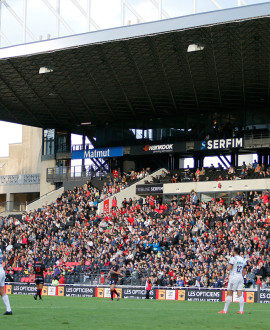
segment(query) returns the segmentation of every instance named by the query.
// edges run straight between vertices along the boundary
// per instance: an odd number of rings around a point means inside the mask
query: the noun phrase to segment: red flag
[[[104,200],[103,205],[103,212],[105,213],[109,213],[109,199],[105,199],[107,200]]]

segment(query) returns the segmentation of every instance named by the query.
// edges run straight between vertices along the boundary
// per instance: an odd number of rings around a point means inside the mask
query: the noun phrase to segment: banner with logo
[[[122,291],[123,298],[130,299],[145,299],[146,294],[146,290],[141,288],[131,287],[127,288],[123,288]],[[151,289],[149,295],[149,299],[155,299],[155,290]]]
[[[194,288],[155,288],[150,291],[150,299],[165,300],[190,301],[197,301],[218,302],[225,301],[227,290],[221,289],[222,290],[202,288],[204,289]],[[53,286],[44,286],[42,294],[45,296],[58,296],[81,297],[111,298],[109,286],[99,286],[73,285],[69,285],[63,285],[55,287]],[[5,291],[7,294],[28,295],[32,295],[36,293],[36,288],[35,284],[19,283],[7,283],[5,287]],[[120,295],[121,298],[128,299],[145,299],[146,292],[144,287],[124,286],[117,286],[116,290]],[[244,298],[246,303],[254,303],[258,302],[258,296],[259,292],[255,291],[244,291]],[[261,290],[259,300],[260,303],[270,303],[270,290]],[[235,296],[233,298],[233,302],[237,302],[239,297]]]
[[[130,155],[147,155],[156,154],[167,153],[182,152],[186,152],[186,143],[184,142],[178,142],[176,143],[167,143],[161,144],[132,146],[130,148]]]
[[[222,300],[222,292],[221,290],[217,290],[211,289],[212,290],[206,289],[196,289],[188,288],[186,294],[186,300],[191,301],[204,301],[221,302]]]
[[[73,150],[72,153],[72,159],[85,159],[100,158],[104,158],[119,157],[123,156],[123,147],[112,147],[110,148],[100,148],[96,149],[80,150]]]
[[[260,303],[268,303],[269,305],[270,301],[270,290],[262,290],[261,289],[259,298]]]
[[[159,194],[163,194],[163,184],[146,184],[144,185],[136,185],[136,194],[139,195]]]
[[[195,142],[195,146],[194,148],[196,151],[201,150],[203,151],[208,150],[216,150],[229,149],[240,148],[244,148],[244,138],[227,138],[229,139],[224,139],[206,140],[201,142],[197,141]]]
[[[12,284],[12,294],[23,295],[33,295],[35,294],[37,289],[35,284],[17,283],[19,284]]]
[[[105,213],[109,213],[110,209],[109,204],[110,206],[110,202],[109,199],[107,199],[103,201],[103,212]]]
[[[95,287],[86,286],[78,285],[65,285],[65,296],[69,296],[84,297],[95,297]]]

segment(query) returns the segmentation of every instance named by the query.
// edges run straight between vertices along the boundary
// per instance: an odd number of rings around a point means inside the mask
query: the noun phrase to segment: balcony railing
[[[85,166],[76,166],[64,167],[47,168],[47,182],[56,182],[71,181],[78,180],[86,178],[101,177],[107,175],[107,172],[103,171],[105,172],[100,171],[94,172],[91,165]]]

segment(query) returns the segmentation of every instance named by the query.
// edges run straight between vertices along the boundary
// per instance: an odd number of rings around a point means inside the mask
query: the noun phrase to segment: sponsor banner
[[[161,300],[165,300],[166,298],[166,290],[162,290],[158,289],[160,290],[156,290],[156,299]]]
[[[56,295],[59,296],[64,296],[64,286],[60,286],[56,287]]]
[[[255,303],[256,301],[256,297],[257,293],[253,291],[244,291],[244,301],[247,303]],[[238,303],[239,301],[238,295],[237,292],[234,291],[233,293],[232,302]],[[227,297],[227,291],[225,290],[223,291],[222,292],[222,301],[225,302]]]
[[[124,156],[123,155],[123,147],[113,147],[109,148],[103,148],[84,150],[76,150],[72,151],[72,159],[84,159],[101,158],[120,157]]]
[[[64,295],[66,296],[85,297],[95,297],[95,287],[84,286],[76,285],[66,285],[64,289]]]
[[[176,290],[176,300],[183,301],[187,300],[186,299],[186,290]]]
[[[139,195],[157,194],[163,194],[163,184],[148,184],[150,185],[144,184],[146,185],[136,185],[136,194]]]
[[[259,298],[260,303],[268,303],[269,305],[270,301],[270,291],[268,290],[260,290],[260,300]]]
[[[244,146],[244,139],[242,138],[231,138],[227,139],[221,139],[211,140],[207,140],[197,143],[195,143],[195,149],[198,150],[219,150],[224,149],[243,148]]]
[[[107,199],[103,201],[103,212],[105,213],[109,213],[110,209],[109,204],[110,206],[110,202],[109,199]]]
[[[244,301],[247,303],[254,303],[255,301],[255,292],[244,292]]]
[[[48,287],[47,286],[43,286],[42,291],[42,295],[47,296],[48,294]]]
[[[167,289],[152,289],[150,292],[150,299],[187,301],[209,301],[218,302],[225,301],[227,294],[226,290],[187,288],[176,290],[178,289]],[[51,286],[44,286],[43,288],[42,295],[47,296],[64,296],[87,297],[110,298],[110,288],[108,287],[85,286],[75,285],[69,285],[61,286],[63,285],[57,287]],[[36,285],[24,283],[18,284],[14,283],[10,283],[5,286],[5,291],[7,294],[30,295],[34,295],[36,292]],[[143,287],[122,287],[118,286],[116,289],[122,299],[145,299],[146,291]],[[253,303],[257,302],[259,292],[249,291],[244,291],[244,298],[246,303]],[[260,290],[260,303],[270,303],[270,290]],[[238,302],[238,298],[236,293],[233,294],[233,302]]]
[[[22,295],[33,295],[35,294],[37,289],[35,284],[29,285],[31,284],[21,283],[19,284],[15,284],[14,283],[12,292],[13,294]]]
[[[131,146],[130,149],[130,155],[149,155],[159,153],[157,154],[164,153],[183,152],[187,151],[186,150],[186,143],[184,142],[179,142],[175,143],[159,144],[151,145],[147,145]]]
[[[121,299],[122,297],[122,288],[115,288],[115,289],[119,295]],[[117,296],[114,292],[114,298],[117,298]]]
[[[176,292],[175,290],[166,290],[166,300],[175,300]]]
[[[9,295],[10,294],[12,294],[12,285],[5,285],[5,293]]]
[[[129,288],[122,288],[122,294],[123,298],[134,299],[145,299],[146,294],[146,290],[141,288],[131,287]],[[149,299],[155,299],[155,290],[151,289],[153,290],[150,290]]]
[[[186,300],[191,301],[206,301],[221,302],[222,300],[222,292],[221,290],[217,290],[199,289],[193,289],[189,288],[191,289],[187,289],[186,296]]]
[[[96,288],[95,291],[95,297],[99,298],[103,298],[104,294],[104,288]]]
[[[104,288],[104,298],[111,298],[110,288]]]
[[[48,296],[55,296],[56,294],[56,287],[54,286],[49,286],[48,289],[48,294],[47,292]]]

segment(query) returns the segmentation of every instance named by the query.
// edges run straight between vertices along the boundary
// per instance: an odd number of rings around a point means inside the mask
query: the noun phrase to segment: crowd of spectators
[[[168,286],[199,286],[219,288],[225,286],[227,281],[226,266],[234,246],[239,246],[242,254],[248,261],[248,273],[245,280],[246,286],[253,286],[257,283],[264,287],[270,287],[270,261],[269,249],[270,235],[270,200],[269,191],[261,193],[251,192],[249,194],[239,193],[226,205],[222,198],[206,202],[200,201],[198,195],[193,191],[187,196],[183,196],[178,200],[175,196],[169,204],[163,204],[160,196],[135,199],[125,199],[119,209],[115,203],[108,214],[98,215],[96,201],[102,192],[88,183],[71,191],[66,191],[53,203],[44,206],[40,209],[23,215],[21,219],[12,217],[1,220],[0,242],[3,253],[4,265],[11,279],[18,272],[28,274],[36,256],[40,255],[44,261],[50,276],[54,279],[55,268],[59,268],[62,275],[87,273],[97,275],[103,270],[109,269],[113,258],[120,264],[122,273],[121,283],[127,283],[131,277],[139,280],[151,275],[155,285]]]
[[[124,172],[122,176],[119,171],[114,171],[113,176],[108,182],[104,182],[104,184],[102,188],[100,196],[98,196],[98,200],[101,201],[107,198],[112,196],[138,181],[143,179],[150,175],[150,168],[147,168],[137,172],[132,169],[128,172]]]
[[[244,161],[241,167],[235,167],[231,166],[225,169],[220,163],[215,168],[213,164],[208,168],[201,167],[203,168],[192,169],[188,166],[184,169],[170,171],[165,175],[161,178],[161,182],[169,182],[173,183],[182,182],[188,182],[211,181],[237,180],[246,179],[251,179],[270,178],[270,168],[264,166],[263,164],[261,165],[254,161],[254,163],[246,165]]]

